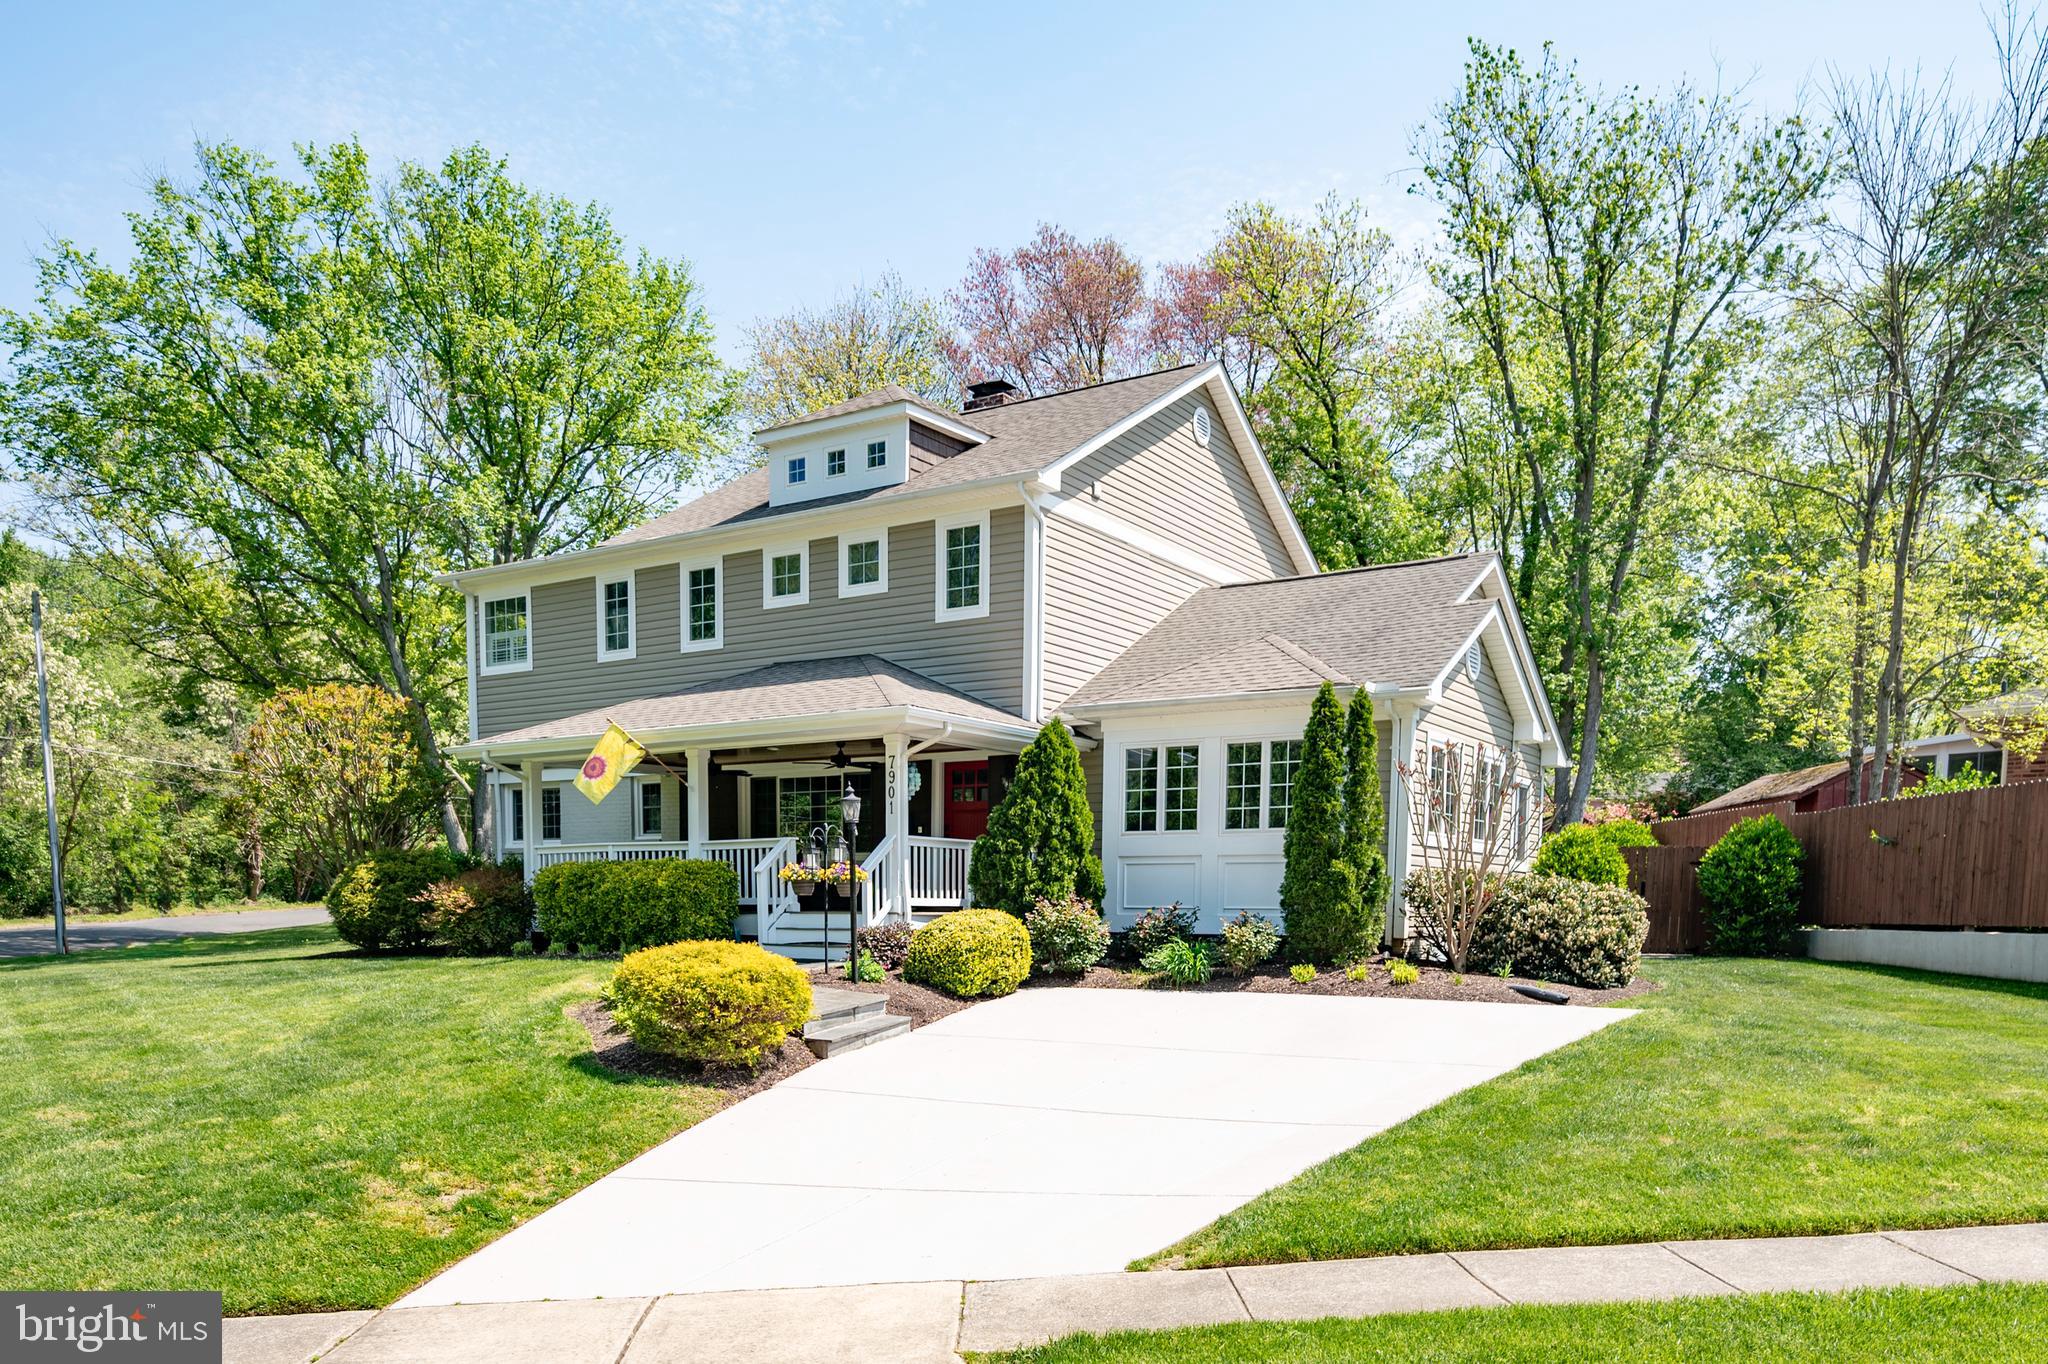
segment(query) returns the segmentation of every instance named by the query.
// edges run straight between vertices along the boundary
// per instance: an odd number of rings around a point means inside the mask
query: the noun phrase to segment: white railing
[[[912,907],[933,907],[956,908],[965,906],[968,898],[968,877],[974,840],[937,838],[912,836],[908,839],[910,902]]]
[[[796,838],[786,837],[772,843],[756,863],[753,874],[753,888],[757,914],[756,940],[764,944],[772,943],[775,930],[781,918],[798,905],[797,896],[779,876],[782,867],[796,859]]]
[[[871,852],[861,867],[867,878],[857,883],[861,894],[862,924],[867,927],[894,915],[897,909],[894,900],[901,849],[897,836],[893,833],[886,836]]]
[[[561,863],[591,861],[626,861],[697,857],[720,862],[733,868],[738,882],[740,905],[749,906],[756,904],[756,869],[779,844],[772,839],[709,841],[693,853],[688,843],[636,839],[630,842],[543,846],[534,853],[530,873]]]
[[[777,846],[778,839],[745,839],[741,840],[715,840],[702,845],[700,857],[721,862],[732,867],[738,880],[741,905],[756,904],[756,869]]]

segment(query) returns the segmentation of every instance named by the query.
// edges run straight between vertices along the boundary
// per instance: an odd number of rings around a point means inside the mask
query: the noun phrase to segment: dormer
[[[780,507],[902,484],[910,477],[912,423],[931,429],[971,447],[989,440],[988,434],[943,411],[901,386],[891,385],[755,433],[765,453],[770,482],[769,505]]]

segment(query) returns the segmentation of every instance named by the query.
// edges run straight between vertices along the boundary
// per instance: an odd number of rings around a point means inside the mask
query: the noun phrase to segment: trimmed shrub
[[[1345,857],[1355,873],[1364,917],[1362,935],[1367,951],[1384,939],[1386,907],[1391,881],[1386,862],[1385,801],[1379,775],[1377,737],[1373,703],[1364,687],[1355,688],[1346,712],[1345,741]]]
[[[677,943],[629,953],[618,965],[606,994],[614,1017],[642,1050],[712,1065],[756,1065],[809,1020],[813,993],[804,971],[793,962],[752,943],[702,941]]]
[[[1323,683],[1312,703],[1303,738],[1302,762],[1296,776],[1284,837],[1284,868],[1279,894],[1286,925],[1288,953],[1299,961],[1337,965],[1371,950],[1370,928],[1356,870],[1349,862],[1345,816],[1344,716],[1329,682]]]
[[[1163,977],[1176,988],[1184,988],[1205,982],[1212,976],[1208,947],[1177,938],[1158,947],[1142,959],[1142,968]]]
[[[416,898],[425,905],[424,923],[433,938],[466,955],[503,954],[528,935],[532,917],[532,901],[519,874],[494,866],[477,867],[428,887]]]
[[[1109,949],[1110,933],[1105,921],[1092,905],[1080,898],[1062,902],[1041,899],[1024,917],[1034,964],[1044,972],[1058,974],[1080,974],[1099,962]]]
[[[1629,870],[1615,842],[1602,831],[1605,826],[1574,824],[1556,831],[1544,837],[1532,868],[1536,875],[1563,877],[1591,883],[1625,886]]]
[[[1531,875],[1505,878],[1475,932],[1468,963],[1472,968],[1597,988],[1625,986],[1636,974],[1649,925],[1646,902],[1627,888],[1562,877]]]
[[[461,869],[456,859],[443,848],[379,851],[341,871],[330,888],[326,902],[337,932],[346,941],[362,949],[418,949],[434,936],[427,924],[428,906],[417,897],[431,885],[453,877]]]
[[[1193,931],[1197,914],[1176,904],[1147,910],[1140,914],[1123,936],[1122,946],[1132,961],[1139,961],[1167,942],[1185,938]]]
[[[970,869],[971,890],[977,902],[1023,916],[1041,899],[1060,901],[1077,898],[1100,905],[1105,885],[1100,860],[1093,852],[1095,830],[1078,751],[1063,723],[1056,718],[1046,724],[1019,756],[1016,772],[1005,794],[989,815],[986,832],[975,844]]]
[[[1590,825],[1617,850],[1633,847],[1657,847],[1657,841],[1649,825],[1637,820],[1623,818],[1609,820]]]
[[[857,929],[855,937],[858,951],[872,958],[885,969],[896,970],[903,966],[913,932],[910,924],[895,919]]]
[[[1704,854],[1697,869],[1708,953],[1734,955],[1767,956],[1790,955],[1795,945],[1805,851],[1791,832],[1775,815],[1768,814],[1738,822]]]
[[[905,980],[927,984],[963,999],[1012,993],[1030,972],[1031,942],[1022,921],[1003,910],[969,909],[951,912],[916,930],[911,939],[903,970]]]
[[[1277,927],[1265,916],[1243,910],[1222,928],[1220,953],[1224,966],[1232,976],[1243,977],[1277,953],[1281,939]]]
[[[588,950],[625,950],[695,939],[730,939],[737,913],[738,885],[733,868],[717,861],[662,858],[619,862],[568,862],[542,869],[535,878],[533,895],[541,929],[556,944]]]

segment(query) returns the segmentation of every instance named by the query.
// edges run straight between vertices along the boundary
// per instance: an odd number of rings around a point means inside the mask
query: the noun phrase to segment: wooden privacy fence
[[[1706,848],[1739,819],[1775,812],[1806,850],[1803,921],[1827,927],[1871,927],[2048,929],[2048,780],[1855,806],[1815,813],[1794,813],[1785,807],[1715,813],[1653,824],[1660,847],[1624,849],[1632,887],[1650,903],[1651,930],[1646,952],[1695,952],[1705,944],[1695,869]]]

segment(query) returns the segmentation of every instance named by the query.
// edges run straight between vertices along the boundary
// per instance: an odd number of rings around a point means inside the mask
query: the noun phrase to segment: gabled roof
[[[959,420],[926,398],[899,384],[891,383],[876,389],[757,430],[755,435],[766,435],[774,432],[902,403],[947,417],[955,422]]]
[[[668,695],[635,699],[472,741],[463,748],[469,751],[548,740],[596,739],[613,722],[636,736],[654,736],[664,731],[866,713],[914,711],[953,720],[968,721],[1028,731],[1035,728],[1018,716],[875,655],[856,655],[778,663],[698,684]]]
[[[766,468],[750,471],[674,510],[604,541],[602,547],[631,544],[673,535],[747,523],[818,508],[880,501],[981,482],[1031,477],[1099,433],[1179,387],[1205,366],[1190,365],[1071,391],[977,410],[963,419],[990,437],[967,451],[937,461],[900,484],[775,506],[769,505],[769,476]],[[868,394],[840,406],[852,411],[906,399],[924,405],[906,390],[901,395],[872,403]],[[839,414],[829,408],[798,419],[805,424]]]
[[[1207,588],[1197,592],[1075,693],[1066,704],[1069,709],[1238,694],[1293,691],[1329,682],[1424,691],[1439,682],[1447,665],[1498,608],[1490,599],[1459,599],[1473,582],[1475,567],[1492,556],[1468,555]]]
[[[1767,774],[1692,808],[1689,813],[1700,813],[1746,805],[1796,800],[1848,771],[1847,760],[1837,760],[1793,771]]]

